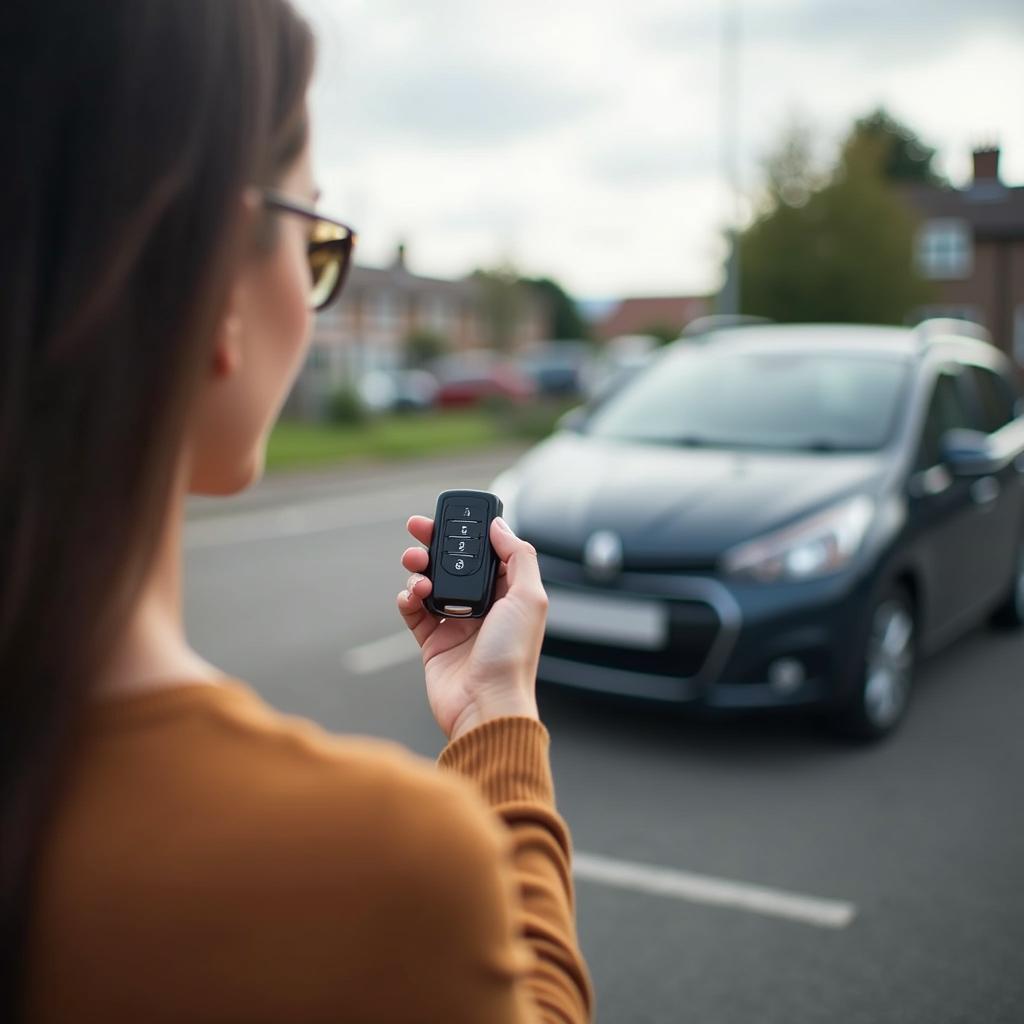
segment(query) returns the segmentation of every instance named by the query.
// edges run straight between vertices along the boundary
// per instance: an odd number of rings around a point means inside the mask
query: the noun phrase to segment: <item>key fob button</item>
[[[487,517],[487,506],[485,502],[476,499],[468,498],[457,501],[447,501],[445,507],[445,518],[455,520],[470,520],[482,523]]]
[[[480,559],[468,555],[444,554],[442,558],[442,566],[444,570],[452,575],[459,576],[467,576],[476,571],[480,564]]]
[[[483,523],[478,521],[472,522],[453,520],[445,523],[445,528],[444,532],[447,547],[447,540],[454,538],[467,538],[478,539],[483,537]]]
[[[470,539],[454,537],[450,537],[445,539],[444,552],[446,554],[469,555],[475,557],[480,557],[481,540],[477,539]]]

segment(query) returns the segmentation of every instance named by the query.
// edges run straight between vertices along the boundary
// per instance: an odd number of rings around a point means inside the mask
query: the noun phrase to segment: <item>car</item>
[[[646,335],[624,335],[612,339],[605,344],[600,354],[585,367],[581,381],[583,391],[589,403],[593,404],[602,401],[621,388],[649,364],[661,344],[657,337]]]
[[[469,352],[455,356],[445,357],[432,363],[431,370],[440,382],[436,398],[438,405],[445,408],[475,406],[494,399],[516,403],[524,402],[535,397],[536,389],[532,381],[512,363],[498,358],[488,352]]]
[[[415,369],[379,369],[369,371],[360,378],[358,386],[359,395],[366,408],[376,413],[395,411],[420,411],[432,408],[436,401],[439,388],[436,378],[426,371]]]
[[[545,342],[536,342],[525,347],[518,359],[519,369],[531,379],[540,395],[573,396],[582,394],[588,368],[594,362],[594,347],[590,342],[579,340],[557,340]]]
[[[603,403],[576,416],[491,483],[515,529],[536,548],[550,609],[537,678],[542,684],[713,709],[814,708],[849,734],[875,740],[892,732],[906,716],[918,662],[987,617],[1010,627],[1024,623],[1024,418],[1013,366],[972,324],[932,320],[916,328],[820,324],[741,326],[681,339],[662,350],[649,367]]]

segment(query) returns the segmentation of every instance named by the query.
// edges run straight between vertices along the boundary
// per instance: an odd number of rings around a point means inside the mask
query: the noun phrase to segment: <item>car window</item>
[[[975,429],[969,409],[965,402],[957,375],[951,372],[942,372],[936,380],[925,421],[915,467],[918,470],[925,470],[941,463],[941,439],[949,431],[955,429]]]
[[[1004,427],[1015,418],[1015,408],[1017,397],[1011,384],[1001,374],[980,366],[969,366],[967,370],[973,385],[976,403],[974,428],[990,434]]]
[[[656,362],[611,397],[592,417],[587,432],[610,439],[688,446],[705,446],[742,449],[768,448],[787,451],[876,451],[889,442],[901,412],[910,366],[900,358],[799,349],[785,350],[734,349],[694,344]]]

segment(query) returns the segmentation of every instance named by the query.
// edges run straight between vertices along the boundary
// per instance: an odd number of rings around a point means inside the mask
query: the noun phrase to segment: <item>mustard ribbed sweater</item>
[[[308,720],[275,712],[243,681],[228,678],[222,685],[186,684],[135,696],[93,701],[77,737],[72,763],[40,859],[29,946],[28,1019],[35,1024],[145,1024],[207,1022],[498,1024],[589,1021],[594,996],[575,932],[568,829],[555,808],[546,728],[530,718],[506,717],[477,727],[443,749],[436,766],[390,741],[330,734]]]

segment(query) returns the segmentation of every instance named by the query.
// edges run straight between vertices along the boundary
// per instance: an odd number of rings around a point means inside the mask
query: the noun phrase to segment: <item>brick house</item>
[[[1000,149],[984,148],[973,153],[974,172],[972,182],[963,189],[918,185],[905,187],[906,197],[921,219],[916,241],[916,261],[920,273],[934,284],[936,296],[931,305],[915,311],[915,320],[931,316],[952,316],[976,321],[989,329],[996,344],[1024,367],[1024,187],[1010,187],[1002,182],[999,171]]]
[[[594,336],[601,341],[607,341],[617,336],[646,334],[655,331],[669,331],[679,335],[688,323],[712,312],[712,302],[705,297],[652,297],[648,298],[626,298],[610,309],[607,314],[594,324]]]
[[[352,381],[368,370],[397,368],[403,365],[405,341],[416,330],[429,330],[446,338],[452,352],[488,347],[490,339],[478,285],[469,277],[461,279],[440,279],[413,274],[407,267],[405,247],[400,245],[392,265],[382,268],[354,265],[342,296],[335,306],[317,315],[307,359],[284,409],[287,414],[316,417],[326,395],[345,381]],[[548,312],[542,303],[526,297],[514,330],[513,347],[517,349],[530,342],[548,337]]]

